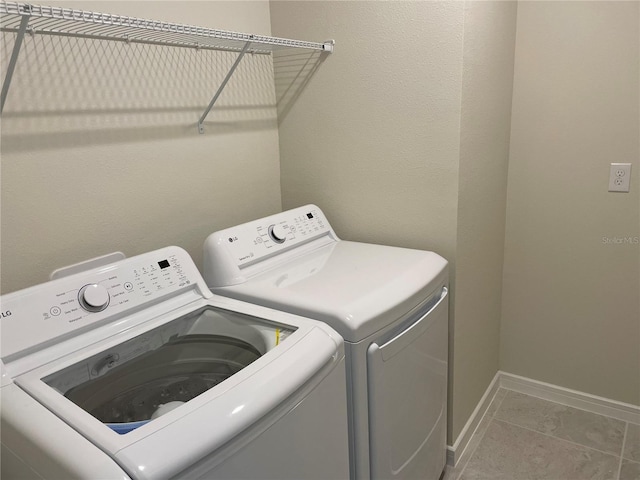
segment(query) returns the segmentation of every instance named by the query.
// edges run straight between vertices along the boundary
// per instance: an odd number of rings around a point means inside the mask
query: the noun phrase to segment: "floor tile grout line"
[[[600,414],[595,414],[602,417],[613,418],[617,420],[621,420],[624,425],[623,436],[619,456],[615,453],[590,446],[543,432],[502,419],[498,417],[502,406],[510,392],[519,393],[518,391],[503,387],[499,387],[496,391],[480,421],[478,423],[471,438],[477,435],[472,450],[465,455],[459,472],[449,480],[458,480],[463,477],[473,457],[484,441],[486,435],[494,420],[521,430],[539,434],[545,437],[558,440],[567,445],[585,451],[597,452],[608,457],[614,462],[610,471],[613,480],[620,480],[625,460],[624,453],[630,440],[630,426],[635,423]],[[546,399],[541,399],[551,403],[559,403]],[[615,461],[618,461],[618,468],[615,470]],[[613,476],[617,472],[617,476]],[[501,398],[496,398],[500,395]]]
[[[551,438],[579,447],[591,450],[617,458],[620,457],[614,453],[605,451],[574,442],[570,440],[564,439],[560,437],[554,436],[543,432],[510,422],[509,421],[494,417],[493,419],[500,422],[532,432],[537,433],[546,437]]]
[[[518,426],[527,430],[539,433],[572,443],[579,446],[583,446],[599,452],[623,458],[624,452],[626,435],[623,436],[623,444],[619,455],[615,453],[606,451],[559,437],[536,430],[529,427],[525,427],[500,418],[494,416],[494,418],[514,426]],[[546,402],[564,406],[570,408],[580,410],[580,408],[573,407],[565,404],[535,396],[527,393],[522,393],[518,391],[504,388],[508,391],[523,395],[530,396],[537,398]],[[588,411],[589,410],[582,410],[584,411],[601,417],[618,421],[625,424],[625,434],[629,426],[630,422],[606,415]],[[506,396],[502,398],[501,405],[506,398]],[[494,412],[497,413],[498,409]]]
[[[622,469],[623,460],[626,444],[629,428],[629,424],[628,421],[625,425],[625,431],[622,444],[622,448],[621,452],[619,465],[618,469],[618,473],[616,479],[620,480],[620,477]]]

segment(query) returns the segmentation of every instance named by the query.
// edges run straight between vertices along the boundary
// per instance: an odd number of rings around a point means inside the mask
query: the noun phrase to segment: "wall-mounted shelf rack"
[[[17,33],[11,57],[9,61],[1,93],[0,113],[2,112],[25,34],[40,34],[169,46],[237,52],[238,56],[198,122],[198,131],[203,134],[203,122],[212,108],[245,54],[249,53],[269,55],[276,50],[289,49],[303,49],[333,53],[334,41],[319,43],[248,34],[116,15],[64,8],[13,2],[0,2],[0,31]]]

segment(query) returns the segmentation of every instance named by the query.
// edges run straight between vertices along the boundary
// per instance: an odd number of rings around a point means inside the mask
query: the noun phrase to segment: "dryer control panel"
[[[210,287],[224,286],[244,281],[242,270],[268,260],[276,255],[287,252],[294,254],[298,248],[304,247],[315,240],[322,239],[329,241],[337,241],[338,239],[322,211],[316,205],[308,205],[213,233],[205,240],[203,274]]]
[[[231,255],[234,262],[239,266],[255,262],[275,252],[291,248],[321,236],[334,233],[321,210],[312,204],[217,232],[209,236],[218,244],[223,244]]]
[[[185,289],[201,286],[202,279],[190,256],[179,247],[169,247],[164,249],[123,260],[112,264],[78,273],[0,297],[0,308],[2,319],[1,351],[3,358],[70,334],[77,330],[90,328],[102,323],[116,320],[125,314],[150,303],[159,302]]]

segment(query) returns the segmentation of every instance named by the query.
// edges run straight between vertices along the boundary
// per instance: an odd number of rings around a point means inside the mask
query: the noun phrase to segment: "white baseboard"
[[[479,423],[486,412],[499,387],[500,370],[498,371],[485,392],[454,443],[453,446],[447,446],[447,465],[454,466],[461,456],[469,442]]]
[[[500,387],[558,403],[590,412],[615,418],[629,423],[640,424],[640,406],[633,405],[586,393],[534,380],[524,377],[500,371]]]
[[[640,424],[640,406],[633,405],[554,385],[501,371],[498,371],[474,410],[461,432],[452,446],[447,446],[447,464],[453,467],[462,455],[478,425],[486,412],[498,389],[503,388],[533,396],[590,412],[615,418],[629,423]]]

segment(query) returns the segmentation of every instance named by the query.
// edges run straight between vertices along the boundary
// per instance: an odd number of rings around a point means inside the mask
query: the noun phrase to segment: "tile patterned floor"
[[[640,426],[605,416],[592,413],[500,388],[455,468],[447,467],[442,480],[640,480]]]

